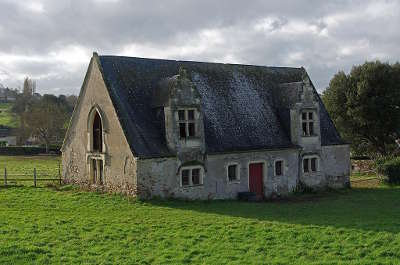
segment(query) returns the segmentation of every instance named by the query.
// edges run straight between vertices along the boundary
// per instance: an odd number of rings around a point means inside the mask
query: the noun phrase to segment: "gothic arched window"
[[[102,144],[103,146],[102,139],[102,123],[101,118],[98,112],[96,110],[95,116],[93,122],[93,126],[92,130],[93,136],[93,151],[98,152],[102,152]]]

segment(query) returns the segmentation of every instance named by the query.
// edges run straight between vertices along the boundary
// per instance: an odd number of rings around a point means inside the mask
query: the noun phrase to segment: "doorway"
[[[263,167],[264,167],[263,163],[251,163],[253,164],[249,164],[249,190],[250,192],[254,192],[257,196],[259,196],[263,197]]]

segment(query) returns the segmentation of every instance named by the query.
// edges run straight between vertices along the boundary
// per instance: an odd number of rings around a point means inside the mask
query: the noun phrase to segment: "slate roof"
[[[153,95],[162,79],[176,75],[180,67],[184,67],[201,96],[201,103],[204,119],[205,140],[207,153],[242,151],[266,149],[293,148],[286,123],[288,118],[285,114],[285,109],[275,105],[276,89],[281,83],[300,82],[304,73],[304,68],[271,67],[229,64],[196,62],[113,56],[99,56],[100,67],[111,98],[132,151],[139,157],[161,157],[171,155],[167,147],[164,128],[164,116],[161,110],[152,106]],[[323,145],[339,144],[343,143],[324,107],[320,99],[321,108],[321,136]]]

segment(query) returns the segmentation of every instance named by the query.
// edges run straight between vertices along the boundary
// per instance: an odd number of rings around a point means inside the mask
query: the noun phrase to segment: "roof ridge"
[[[289,69],[300,70],[305,69],[301,66],[299,67],[283,66],[279,66],[259,65],[253,64],[231,63],[218,62],[206,61],[184,60],[173,59],[159,58],[155,58],[137,57],[133,56],[113,55],[97,55],[101,58],[112,58],[131,59],[148,60],[172,62],[183,63],[189,63],[210,64],[219,65],[236,66],[257,67],[266,68],[270,68]]]

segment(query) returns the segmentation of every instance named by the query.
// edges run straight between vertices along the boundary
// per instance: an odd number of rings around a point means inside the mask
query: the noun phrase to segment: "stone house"
[[[338,188],[348,186],[350,171],[349,145],[341,139],[311,81],[304,68],[271,67],[152,59],[112,56],[99,56],[94,52],[62,148],[63,177],[68,181],[97,186],[143,197],[171,197],[193,199],[225,199],[236,198],[239,192],[252,192],[260,197],[283,196],[295,190],[299,184],[316,189],[330,187]]]

